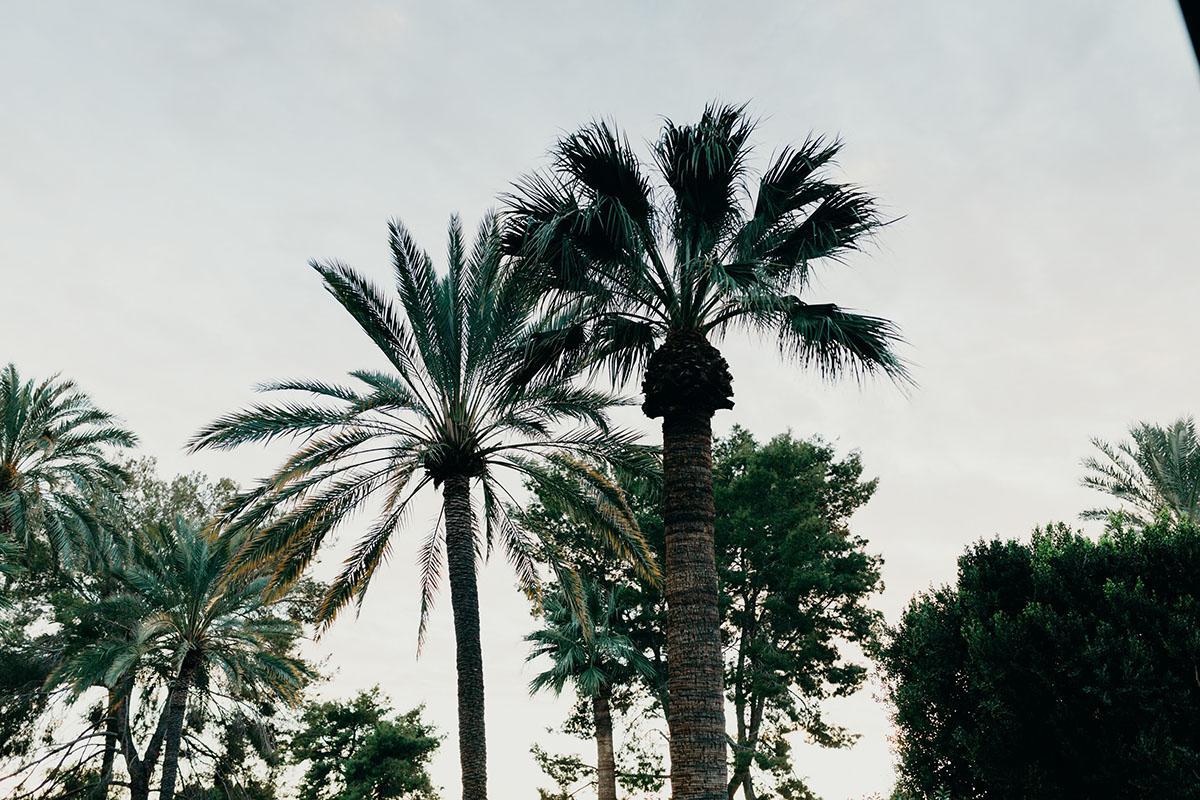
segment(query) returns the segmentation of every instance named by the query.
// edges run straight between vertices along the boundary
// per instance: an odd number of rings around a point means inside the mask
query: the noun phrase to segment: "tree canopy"
[[[397,714],[376,686],[349,699],[313,702],[305,706],[297,729],[286,745],[291,762],[305,768],[299,787],[299,800],[395,800],[401,798],[430,800],[436,796],[427,768],[429,759],[441,741],[434,728],[422,720],[423,709],[418,707],[404,714]]]
[[[1200,682],[1195,671],[1200,658],[1200,532],[1193,525],[1162,522],[1143,528],[1119,520],[1097,541],[1060,524],[1037,530],[1029,542],[993,540],[978,543],[959,558],[957,583],[915,597],[882,652],[898,733],[900,790],[921,797],[992,798],[1200,797]]]

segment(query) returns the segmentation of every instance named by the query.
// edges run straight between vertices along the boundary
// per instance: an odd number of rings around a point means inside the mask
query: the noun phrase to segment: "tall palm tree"
[[[597,744],[597,784],[598,800],[616,800],[616,769],[612,713],[613,688],[637,673],[650,678],[654,672],[650,663],[620,628],[620,618],[626,601],[621,586],[615,586],[607,593],[601,592],[593,582],[584,581],[589,613],[583,620],[573,611],[561,593],[549,594],[544,609],[544,626],[525,637],[534,645],[526,660],[532,661],[545,655],[551,659],[550,666],[530,681],[530,693],[549,689],[559,696],[568,682],[572,683],[580,697],[591,701]]]
[[[1101,455],[1086,458],[1082,463],[1087,473],[1082,480],[1083,485],[1110,495],[1126,505],[1121,509],[1094,509],[1084,512],[1083,518],[1102,519],[1120,511],[1142,524],[1149,524],[1164,513],[1177,522],[1200,522],[1200,444],[1194,420],[1189,417],[1180,419],[1165,427],[1143,422],[1130,428],[1131,440],[1115,444],[1096,438],[1092,442]]]
[[[230,578],[227,571],[245,535],[214,537],[200,526],[178,518],[173,525],[154,525],[139,533],[126,562],[116,568],[115,576],[125,591],[110,593],[70,616],[75,623],[67,630],[63,657],[49,684],[69,684],[78,693],[98,684],[110,687],[110,709],[129,775],[132,800],[144,800],[149,796],[151,780],[161,758],[159,800],[172,800],[175,793],[185,717],[191,695],[217,689],[220,680],[231,697],[270,699],[293,703],[311,672],[291,651],[302,629],[263,593],[271,577],[261,571]],[[166,683],[166,696],[149,741],[140,753],[134,739],[129,709],[137,687],[143,698],[150,696],[149,675]]]
[[[652,152],[652,167],[662,183],[656,185],[624,135],[607,122],[592,123],[558,141],[550,170],[522,178],[507,200],[506,250],[540,269],[558,317],[539,334],[530,356],[531,372],[569,354],[590,351],[597,364],[606,364],[618,384],[641,372],[645,415],[662,419],[664,467],[671,757],[673,794],[680,800],[716,800],[725,794],[726,753],[716,567],[714,563],[711,437],[713,412],[733,407],[729,366],[713,343],[735,326],[775,338],[784,354],[830,377],[880,372],[903,381],[907,371],[893,349],[899,335],[890,321],[800,299],[818,262],[843,262],[881,222],[873,198],[826,175],[840,144],[816,138],[778,152],[750,197],[748,160],[753,124],[742,107],[709,105],[695,125],[666,122]]]
[[[501,259],[498,223],[488,216],[469,253],[457,218],[449,225],[448,272],[441,276],[398,221],[389,226],[398,304],[353,269],[337,263],[312,263],[328,290],[361,327],[389,363],[390,371],[356,370],[353,387],[303,379],[269,384],[266,389],[310,392],[315,401],[262,405],[222,418],[198,433],[192,446],[226,448],[285,437],[304,440],[277,472],[234,502],[227,523],[259,527],[238,556],[242,565],[272,563],[275,570],[271,591],[289,585],[314,558],[327,534],[375,495],[382,495],[382,510],[368,533],[358,542],[318,611],[326,624],[351,600],[361,599],[415,495],[427,486],[441,489],[444,538],[436,528],[421,546],[422,608],[418,639],[423,635],[445,552],[456,640],[460,758],[464,800],[486,798],[484,691],[476,574],[478,557],[498,540],[526,588],[532,591],[537,581],[531,538],[507,517],[500,475],[506,471],[560,498],[604,532],[613,548],[652,577],[657,569],[621,492],[585,462],[603,462],[628,471],[653,468],[652,450],[634,444],[635,434],[610,427],[606,409],[620,400],[609,393],[574,386],[571,366],[518,381],[527,335],[537,322],[539,295]],[[472,484],[481,495],[483,531],[477,527]],[[560,580],[575,586],[578,580],[560,568]],[[562,432],[563,421],[576,425]]]
[[[19,545],[27,545],[35,534],[42,533],[56,554],[68,558],[98,529],[88,504],[88,497],[117,488],[124,475],[121,467],[110,459],[106,449],[135,446],[137,437],[120,426],[114,416],[95,407],[88,395],[80,391],[74,382],[53,377],[37,382],[23,379],[12,362],[0,370],[0,540],[9,539]]]

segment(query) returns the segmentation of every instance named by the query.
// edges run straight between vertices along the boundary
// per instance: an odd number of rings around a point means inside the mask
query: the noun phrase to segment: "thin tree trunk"
[[[610,705],[611,687],[605,682],[593,699],[593,708],[597,747],[597,792],[598,800],[616,800],[616,770],[612,719]]]
[[[133,739],[130,719],[133,688],[132,678],[128,677],[115,687],[120,699],[117,708],[117,725],[121,739],[121,750],[127,772],[129,776],[130,800],[149,800],[149,783],[161,738],[157,733],[163,728],[161,717],[160,722],[147,748],[146,760],[139,756],[136,745]]]
[[[663,514],[665,527],[669,713],[672,797],[676,800],[725,800],[727,788],[723,666],[718,599],[718,580],[715,558],[711,412],[699,414],[672,413],[663,417],[663,448],[665,493]]]
[[[159,795],[158,800],[173,800],[178,772],[178,767],[183,727],[188,695],[198,659],[197,651],[189,651],[184,657],[179,673],[169,689],[166,712],[167,716],[164,737],[164,752]]]
[[[446,522],[446,544],[456,645],[459,739],[463,800],[487,800],[487,783],[483,672],[476,568],[477,564],[476,540],[468,476],[447,477],[444,489],[444,510]]]
[[[118,740],[120,733],[119,726],[118,705],[121,701],[116,688],[109,688],[107,695],[105,718],[105,735],[104,748],[100,774],[95,786],[90,794],[91,800],[106,800],[112,777]]]

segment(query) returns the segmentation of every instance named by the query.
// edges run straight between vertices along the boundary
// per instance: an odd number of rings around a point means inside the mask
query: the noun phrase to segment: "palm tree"
[[[1114,444],[1098,439],[1091,440],[1101,457],[1087,457],[1082,464],[1088,474],[1081,480],[1084,486],[1109,494],[1126,505],[1124,509],[1092,509],[1083,513],[1083,518],[1104,519],[1116,513],[1126,514],[1138,523],[1149,524],[1164,514],[1177,522],[1200,522],[1200,445],[1194,420],[1189,417],[1180,419],[1165,427],[1143,422],[1130,428],[1131,441]]]
[[[23,380],[11,362],[0,371],[0,541],[8,539],[27,546],[36,533],[43,532],[56,555],[69,556],[95,534],[97,527],[89,506],[87,497],[118,488],[124,471],[106,455],[106,448],[133,447],[137,438],[119,425],[114,416],[95,407],[90,398],[71,381],[52,377],[38,383]]]
[[[813,304],[801,299],[816,263],[842,261],[882,224],[871,196],[826,177],[840,144],[817,138],[779,151],[749,198],[749,142],[754,126],[742,107],[709,105],[695,125],[666,124],[653,150],[653,165],[663,185],[655,185],[624,135],[607,122],[592,123],[556,143],[552,168],[523,178],[508,199],[505,249],[540,270],[558,316],[538,335],[530,357],[530,371],[586,350],[621,383],[641,371],[645,415],[662,419],[664,469],[671,754],[673,796],[681,800],[716,800],[725,794],[726,750],[716,568],[714,562],[711,445],[711,420],[715,410],[733,407],[731,378],[727,363],[713,343],[734,326],[774,337],[784,354],[831,377],[879,372],[903,381],[908,373],[893,349],[899,334],[890,322],[827,303]]]
[[[76,623],[67,630],[63,658],[50,679],[50,685],[69,684],[77,694],[99,684],[110,689],[109,709],[129,774],[132,800],[144,800],[149,796],[151,779],[161,759],[160,800],[172,800],[175,791],[188,697],[197,692],[215,693],[222,680],[230,697],[257,699],[271,698],[293,703],[310,675],[308,667],[290,651],[301,632],[299,624],[282,614],[279,604],[263,595],[271,576],[259,572],[232,578],[226,573],[245,536],[241,535],[215,536],[179,517],[173,525],[154,525],[139,533],[126,562],[114,572],[124,591],[110,593],[73,615]],[[149,674],[166,683],[166,699],[145,749],[140,752],[134,740],[129,710],[136,686]],[[141,697],[149,697],[151,687],[141,686]]]
[[[499,540],[525,589],[533,591],[538,579],[531,538],[508,518],[503,506],[508,494],[498,478],[503,470],[570,502],[574,511],[603,530],[615,552],[637,563],[645,575],[654,576],[657,570],[621,492],[584,462],[602,462],[628,471],[654,468],[653,451],[634,444],[635,434],[609,427],[606,409],[620,400],[609,393],[573,386],[570,366],[518,381],[527,335],[537,321],[539,295],[501,260],[498,222],[489,215],[468,253],[457,218],[449,224],[449,272],[441,276],[398,221],[389,225],[398,305],[360,274],[339,263],[312,263],[329,291],[362,328],[389,363],[390,371],[352,371],[355,386],[300,379],[267,385],[266,389],[304,391],[318,399],[259,406],[222,418],[198,433],[192,446],[226,448],[288,436],[304,442],[273,475],[235,501],[227,517],[228,524],[258,527],[239,555],[240,565],[274,564],[273,592],[289,585],[314,558],[327,534],[376,494],[383,496],[380,516],[352,552],[319,609],[318,618],[326,624],[349,602],[361,599],[415,495],[428,486],[441,489],[444,539],[436,528],[421,546],[422,608],[418,639],[422,638],[445,552],[455,628],[460,750],[464,799],[486,798],[484,691],[476,574],[478,557]],[[477,529],[472,484],[482,495],[483,532]],[[559,580],[577,586],[577,579],[559,567]],[[574,430],[559,431],[563,421],[576,423]]]
[[[545,626],[525,637],[534,645],[526,660],[531,661],[543,656],[551,658],[551,666],[534,677],[530,684],[530,694],[549,689],[559,696],[568,682],[572,683],[580,697],[591,700],[597,747],[597,788],[599,800],[616,800],[616,770],[612,715],[612,703],[614,687],[631,678],[635,672],[651,678],[655,670],[626,634],[620,631],[620,619],[626,603],[623,588],[615,586],[605,595],[592,582],[584,582],[589,614],[586,620],[574,613],[562,593],[549,594],[544,610]]]

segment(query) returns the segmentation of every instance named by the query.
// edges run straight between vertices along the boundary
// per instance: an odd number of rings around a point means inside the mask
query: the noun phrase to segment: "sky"
[[[1200,241],[1200,79],[1174,0],[935,2],[506,2],[9,2],[0,4],[0,358],[29,374],[70,376],[135,430],[166,473],[198,470],[248,483],[271,469],[286,452],[279,448],[187,455],[182,445],[203,423],[251,401],[256,382],[285,377],[337,378],[350,369],[380,365],[370,343],[323,291],[307,260],[336,257],[387,283],[386,219],[398,216],[439,262],[451,213],[472,224],[520,174],[543,165],[554,137],[596,117],[612,117],[639,143],[650,141],[664,118],[690,122],[710,99],[745,102],[760,120],[756,163],[813,132],[845,139],[838,175],[873,192],[895,220],[860,257],[823,269],[808,296],[889,317],[902,327],[918,387],[905,393],[885,382],[833,385],[782,363],[761,343],[734,335],[722,345],[733,369],[737,408],[716,415],[718,433],[738,422],[763,438],[784,431],[821,436],[861,455],[880,490],[852,524],[886,560],[879,606],[893,622],[913,594],[953,579],[957,554],[983,536],[1025,537],[1039,523],[1070,520],[1099,501],[1077,484],[1091,437],[1120,438],[1135,420],[1167,421],[1199,411],[1200,371],[1194,369]],[[402,709],[421,703],[449,736],[434,765],[435,781],[457,798],[452,634],[447,597],[442,599],[425,653],[414,658],[418,599],[414,556],[435,512],[428,503],[373,586],[359,617],[345,616],[312,650],[335,675],[321,692],[337,697],[378,683]],[[531,797],[543,780],[528,752],[564,716],[566,702],[527,697],[523,638],[533,621],[499,558],[484,568],[481,590],[491,785],[495,797]],[[863,734],[856,746],[835,752],[798,744],[797,769],[826,800],[886,793],[893,780],[888,711],[871,688],[831,708],[834,718]],[[327,573],[370,517],[352,523],[318,569]],[[655,426],[630,416],[655,441]]]

